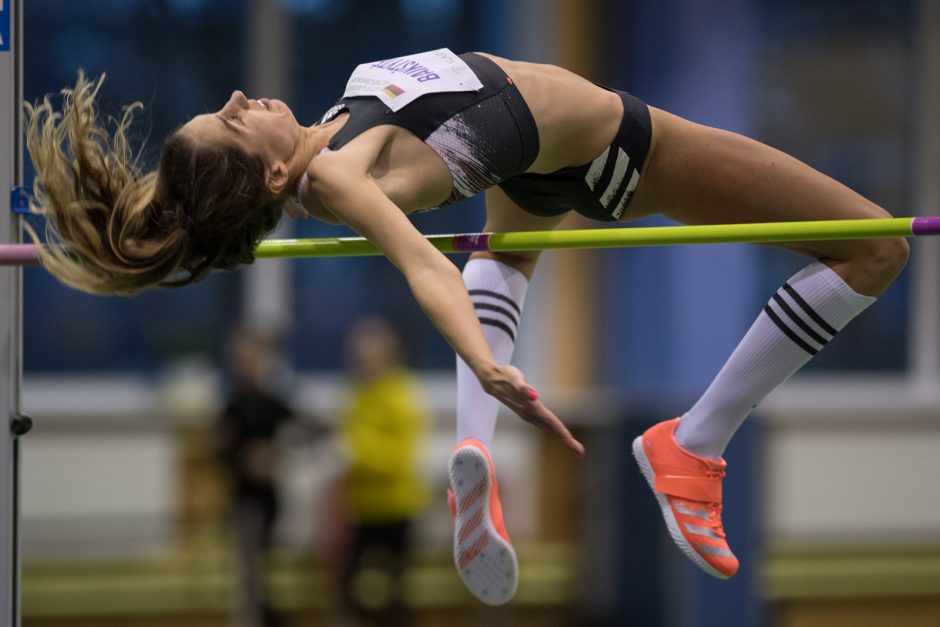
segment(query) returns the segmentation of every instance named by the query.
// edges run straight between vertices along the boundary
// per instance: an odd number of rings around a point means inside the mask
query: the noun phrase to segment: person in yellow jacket
[[[347,606],[361,619],[385,626],[407,625],[410,621],[403,599],[402,578],[409,549],[409,534],[414,521],[419,517],[428,500],[429,486],[421,467],[423,442],[430,421],[423,394],[416,376],[404,365],[401,338],[389,322],[370,316],[355,322],[346,342],[352,381],[341,429],[343,447],[348,466],[343,481],[343,495],[351,529],[351,543],[342,576],[342,592]]]

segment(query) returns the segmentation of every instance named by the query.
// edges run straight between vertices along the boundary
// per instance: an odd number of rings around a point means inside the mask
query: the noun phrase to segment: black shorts
[[[529,213],[541,216],[556,216],[572,210],[592,219],[603,221],[616,221],[622,219],[639,179],[650,145],[652,126],[647,105],[635,97],[623,91],[613,90],[621,96],[624,111],[620,127],[611,145],[590,163],[561,169],[548,174],[524,173],[503,181],[499,185],[508,197]]]

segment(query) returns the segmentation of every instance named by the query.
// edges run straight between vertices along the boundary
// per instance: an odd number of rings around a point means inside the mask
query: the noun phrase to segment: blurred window
[[[93,76],[108,73],[99,107],[104,114],[118,115],[121,107],[139,99],[146,105],[132,134],[137,146],[146,141],[142,159],[149,169],[155,167],[162,139],[192,114],[217,108],[243,79],[246,1],[234,0],[197,0],[62,2],[58,0],[31,0],[25,3],[24,67],[26,100],[33,101],[73,84],[79,67]],[[24,365],[27,371],[65,371],[154,370],[169,359],[218,351],[225,333],[238,316],[239,280],[237,274],[216,274],[201,284],[181,290],[146,294],[131,299],[91,297],[65,288],[40,269],[27,270],[24,283]]]
[[[25,4],[25,96],[30,102],[73,84],[79,67],[93,76],[108,72],[100,103],[101,112],[117,116],[122,106],[140,99],[146,106],[131,134],[138,146],[146,142],[142,158],[147,167],[155,168],[163,138],[192,115],[218,108],[236,87],[246,88],[247,22],[251,0],[105,0],[75,3],[52,0],[31,0]],[[129,299],[90,297],[65,288],[40,269],[30,269],[25,278],[25,368],[31,372],[132,370],[146,372],[160,368],[166,361],[192,356],[218,356],[225,334],[240,318],[242,282],[240,273],[216,273],[201,284],[176,291],[162,290]],[[351,69],[360,62],[446,46],[458,52],[480,48],[483,4],[456,0],[281,0],[294,30],[290,75],[290,103],[301,123],[314,122],[339,96]],[[292,262],[295,331],[289,341],[298,368],[329,369],[342,367],[341,339],[350,320],[366,312],[394,319],[408,335],[413,365],[430,368],[453,367],[453,354],[421,312],[399,274],[383,257]],[[480,198],[445,210],[414,218],[424,232],[480,231],[485,216]],[[349,230],[308,221],[294,228],[296,237],[351,235]]]
[[[916,61],[914,46],[914,1],[882,2],[871,0],[844,0],[781,2],[761,0],[761,41],[762,51],[755,91],[755,133],[759,139],[796,157],[854,189],[898,216],[912,215],[914,137]],[[859,317],[807,366],[806,371],[900,371],[906,367],[910,272],[905,272],[872,308]],[[803,260],[775,250],[763,249],[760,254],[761,294],[770,294],[777,288],[780,278],[806,264]]]

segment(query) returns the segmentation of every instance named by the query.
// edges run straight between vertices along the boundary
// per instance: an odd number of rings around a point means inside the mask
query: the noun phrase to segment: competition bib
[[[420,96],[431,93],[473,91],[481,89],[483,85],[467,64],[447,48],[385,60],[362,64],[356,67],[347,84],[343,97],[373,96],[378,98],[393,111],[397,111]]]

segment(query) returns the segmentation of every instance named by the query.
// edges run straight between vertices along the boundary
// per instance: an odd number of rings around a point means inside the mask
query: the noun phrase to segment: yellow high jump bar
[[[443,253],[464,253],[478,251],[505,252],[562,249],[583,249],[721,243],[773,243],[824,240],[864,239],[896,236],[911,237],[940,234],[940,216],[923,216],[911,218],[896,218],[679,226],[645,227],[494,233],[473,233],[426,236],[427,240]],[[256,250],[257,258],[298,258],[381,255],[379,249],[367,239],[360,237],[318,238],[268,240],[259,244]],[[7,244],[0,246],[0,265],[29,265],[37,262],[34,244]]]

